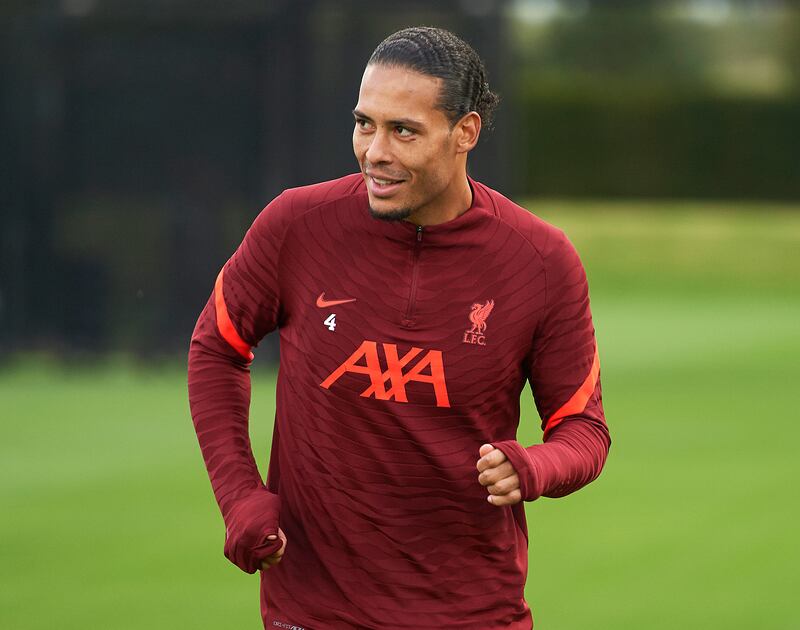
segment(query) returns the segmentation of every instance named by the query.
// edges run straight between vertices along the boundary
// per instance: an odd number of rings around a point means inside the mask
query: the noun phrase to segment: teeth
[[[373,177],[373,181],[374,181],[380,185],[388,185],[396,182],[393,180],[380,179]]]

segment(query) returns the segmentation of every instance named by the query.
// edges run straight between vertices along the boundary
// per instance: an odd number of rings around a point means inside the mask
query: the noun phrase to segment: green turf
[[[800,628],[793,596],[798,584],[797,520],[798,442],[800,435],[796,401],[800,369],[800,208],[679,205],[669,208],[640,204],[571,204],[539,200],[531,206],[545,218],[565,228],[581,252],[592,283],[592,302],[600,347],[605,406],[614,442],[606,470],[598,481],[573,496],[528,505],[532,558],[527,592],[539,630],[721,628]],[[100,367],[52,365],[33,359],[0,370],[2,414],[0,456],[0,629],[62,628],[259,628],[257,581],[229,564],[221,554],[223,533],[189,418],[184,376],[179,367],[145,368],[114,362]],[[272,413],[274,374],[257,365],[254,401],[254,436],[259,464],[266,463]],[[525,392],[522,442],[540,437],[529,394]]]

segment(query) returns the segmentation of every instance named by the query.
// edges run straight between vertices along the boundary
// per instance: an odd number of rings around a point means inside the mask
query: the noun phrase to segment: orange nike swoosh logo
[[[316,301],[316,306],[320,308],[324,308],[352,302],[356,301],[355,297],[351,299],[337,300],[325,300],[324,297],[325,293],[324,292],[319,295]]]

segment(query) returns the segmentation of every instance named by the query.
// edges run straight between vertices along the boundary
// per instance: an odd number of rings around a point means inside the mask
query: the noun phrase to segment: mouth
[[[398,190],[406,180],[400,179],[395,179],[366,174],[369,192],[370,191],[374,197],[384,198],[389,197],[396,193]]]

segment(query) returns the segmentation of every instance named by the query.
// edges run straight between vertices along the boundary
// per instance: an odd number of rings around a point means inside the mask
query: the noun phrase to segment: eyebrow
[[[387,121],[387,123],[393,126],[398,126],[418,128],[426,128],[423,122],[408,118],[400,118]],[[356,109],[352,111],[354,117],[374,122],[370,117]]]

